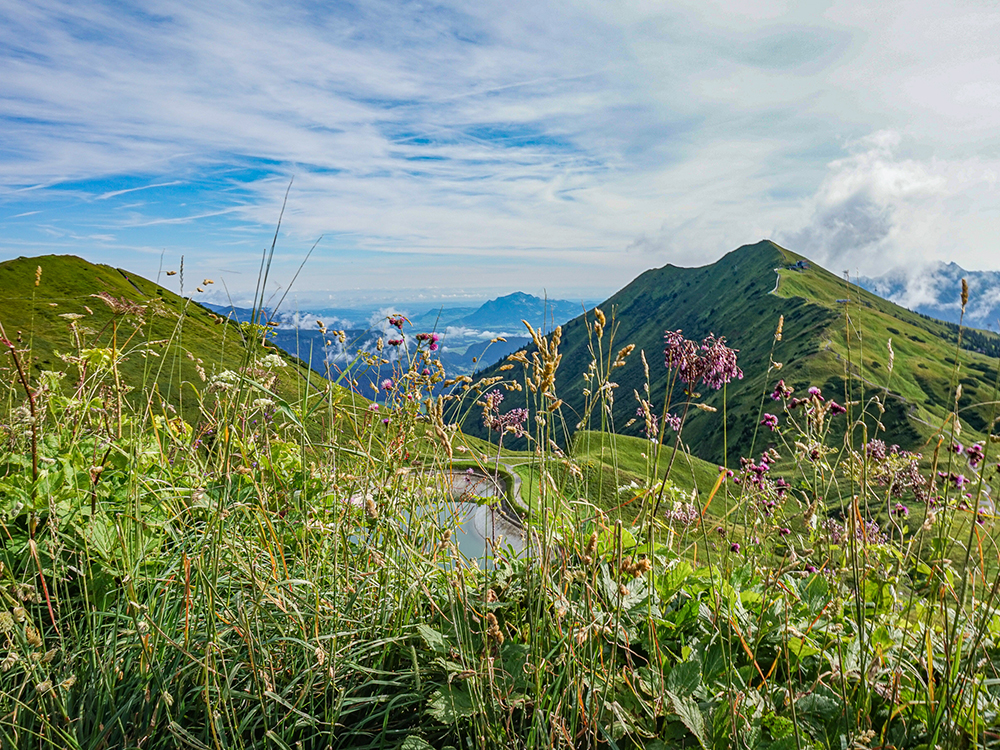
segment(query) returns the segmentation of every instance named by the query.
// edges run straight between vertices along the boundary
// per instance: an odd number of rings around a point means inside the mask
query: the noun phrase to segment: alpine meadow
[[[180,295],[126,270],[56,255],[1,262],[3,408],[0,420],[0,745],[11,748],[363,748],[397,750],[488,748],[1000,748],[1000,551],[996,515],[1000,337],[906,311],[768,240],[736,249],[710,266],[656,268],[560,327],[525,321],[526,346],[471,374],[451,374],[442,362],[438,332],[391,311],[373,350],[357,345],[348,361],[291,356],[278,346],[265,275],[248,320],[236,320]],[[318,320],[308,346],[351,348],[345,334]],[[370,400],[358,385],[374,371],[380,393]],[[970,292],[964,283],[953,291],[964,310]]]

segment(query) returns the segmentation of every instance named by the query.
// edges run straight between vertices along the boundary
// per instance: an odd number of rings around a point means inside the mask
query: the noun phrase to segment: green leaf
[[[423,639],[429,648],[438,653],[448,653],[448,643],[445,636],[436,630],[425,624],[417,624],[416,629]]]
[[[482,706],[477,706],[464,686],[455,687],[451,685],[447,685],[436,691],[431,695],[428,706],[428,714],[439,722],[446,724],[455,724],[461,719],[468,718],[482,711]]]
[[[404,740],[398,750],[433,750],[433,746],[421,737],[414,735],[409,735]]]
[[[774,713],[769,713],[763,718],[762,722],[769,732],[772,738],[776,740],[786,737],[791,737],[794,733],[794,726],[791,720],[785,717],[775,715]]]
[[[687,697],[692,696],[701,685],[701,665],[697,662],[689,661],[678,664],[670,671],[666,678],[666,686],[668,691],[676,696]]]
[[[821,654],[822,650],[813,646],[805,639],[794,636],[788,636],[788,649],[789,653],[799,659],[814,655]]]
[[[695,737],[704,750],[708,750],[709,745],[704,718],[696,701],[689,696],[679,696],[667,690],[667,694],[671,701],[674,711],[688,729]]]

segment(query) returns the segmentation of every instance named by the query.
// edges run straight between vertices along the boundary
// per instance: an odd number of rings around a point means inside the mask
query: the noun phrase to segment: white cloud
[[[316,6],[220,0],[209,5],[166,0],[128,6],[38,0],[0,8],[0,82],[5,136],[0,151],[0,203],[21,218],[2,223],[0,253],[22,254],[26,247],[78,253],[154,275],[162,247],[211,273],[230,268],[233,290],[252,289],[258,261],[291,175],[295,176],[273,276],[287,281],[315,237],[326,235],[298,286],[305,291],[391,287],[508,291],[530,272],[559,297],[608,294],[651,265],[708,263],[737,245],[771,235],[822,261],[875,273],[904,259],[957,258],[969,267],[1000,266],[994,241],[997,126],[996,10],[943,5],[743,2],[608,5],[588,2],[487,4],[457,1],[417,6],[377,0]],[[124,208],[118,199],[139,189],[147,200]],[[104,248],[85,244],[90,235],[104,236]]]
[[[977,158],[954,160],[905,158],[899,155],[904,140],[897,131],[880,131],[848,145],[851,155],[829,162],[827,174],[814,196],[804,203],[805,226],[796,231],[777,232],[780,241],[837,271],[862,269],[866,274],[877,274],[905,264],[914,270],[941,259],[943,249],[951,257],[982,266],[983,237],[973,212],[993,201],[995,167]],[[922,295],[918,285],[913,287],[912,294]],[[965,200],[964,208],[956,204]]]

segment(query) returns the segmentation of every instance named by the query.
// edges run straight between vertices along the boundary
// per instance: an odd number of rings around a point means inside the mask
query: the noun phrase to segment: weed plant
[[[846,367],[844,394],[796,393],[784,385],[772,350],[758,431],[740,466],[720,466],[708,488],[677,481],[688,458],[682,430],[690,410],[703,408],[698,389],[722,388],[741,373],[725,340],[692,341],[669,331],[663,359],[672,376],[663,395],[649,392],[649,354],[641,351],[648,387],[635,395],[646,448],[628,459],[631,483],[610,488],[573,454],[595,455],[582,440],[572,444],[556,386],[561,329],[546,337],[529,327],[536,351],[513,354],[495,379],[448,378],[432,355],[437,339],[392,316],[399,340],[415,338],[376,406],[323,379],[281,393],[275,376],[287,361],[267,345],[266,325],[246,325],[240,366],[174,387],[197,403],[197,419],[184,420],[156,388],[148,329],[155,307],[116,299],[113,329],[90,335],[69,315],[66,322],[75,343],[61,370],[32,375],[32,342],[4,340],[4,411],[0,427],[0,743],[4,748],[648,748],[835,748],[1000,746],[998,566],[993,514],[998,478],[992,440],[963,448],[956,363],[954,410],[922,455],[900,451],[877,428],[883,400],[856,401]],[[524,512],[532,552],[520,557],[496,544],[482,566],[460,554],[448,516],[422,512],[455,473],[474,467],[507,477],[508,504]],[[614,374],[635,351],[615,343],[615,318],[595,309],[587,320],[592,357],[581,425],[599,412],[608,441],[599,444],[613,477],[626,462],[613,431]],[[495,445],[468,438],[445,415],[480,411]],[[145,360],[143,381],[126,383],[120,375],[126,361]],[[854,309],[846,306],[847,339],[861,354]],[[504,450],[506,434],[529,438],[527,452]],[[182,317],[170,345],[184,341]]]

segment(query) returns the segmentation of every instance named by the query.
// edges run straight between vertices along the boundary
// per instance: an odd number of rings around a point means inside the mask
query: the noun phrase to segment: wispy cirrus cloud
[[[679,3],[668,6],[510,2],[502,9],[474,2],[281,4],[221,0],[214,2],[77,3],[36,0],[0,7],[0,125],[0,202],[12,216],[0,221],[9,253],[59,248],[151,272],[134,247],[164,249],[206,269],[231,268],[237,285],[252,277],[294,175],[276,261],[276,278],[290,277],[309,244],[324,234],[304,284],[318,291],[399,286],[506,291],[532,283],[564,295],[608,293],[651,265],[704,263],[745,242],[773,235],[829,264],[890,264],[909,253],[988,265],[995,200],[997,107],[990,106],[1000,72],[992,47],[998,14],[988,9],[881,4]],[[877,133],[893,133],[891,145],[872,141]]]

